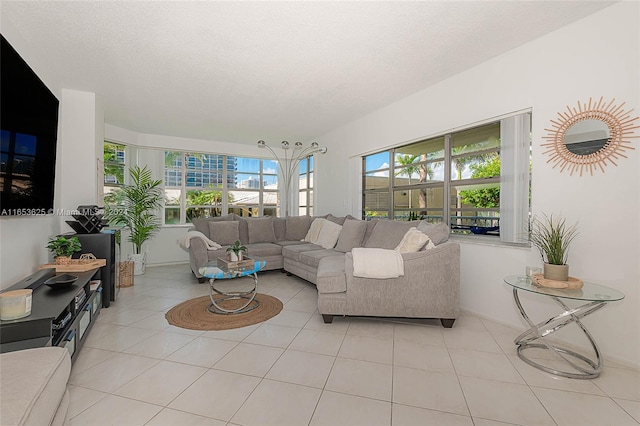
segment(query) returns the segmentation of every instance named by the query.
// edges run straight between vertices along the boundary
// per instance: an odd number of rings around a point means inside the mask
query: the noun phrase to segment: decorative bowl
[[[43,283],[51,288],[63,288],[71,286],[79,277],[73,275],[67,274],[61,274],[63,275],[58,275],[48,279],[48,280]]]

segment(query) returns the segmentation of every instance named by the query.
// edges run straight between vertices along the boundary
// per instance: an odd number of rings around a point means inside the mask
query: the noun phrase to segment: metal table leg
[[[257,293],[257,286],[258,282],[257,273],[252,273],[254,282],[253,288],[245,292],[224,292],[214,287],[215,278],[209,278],[210,290],[210,295],[211,305],[209,305],[208,310],[213,313],[220,314],[234,314],[248,312],[258,307],[260,303],[258,299],[255,298]],[[248,301],[243,305],[236,309],[227,309],[220,306],[220,303],[228,300],[238,300],[240,299],[245,299]],[[225,297],[214,299],[214,294],[218,294]]]
[[[552,297],[564,310],[564,312],[545,321],[535,324],[531,320],[526,313],[518,297],[518,289],[514,287],[513,292],[515,302],[522,316],[531,328],[518,336],[514,341],[517,346],[518,356],[524,361],[532,366],[552,374],[568,378],[583,379],[591,379],[599,376],[603,366],[600,351],[595,341],[580,319],[604,307],[606,303],[597,301],[588,303],[576,308],[570,308],[557,297]],[[573,351],[553,344],[546,339],[547,336],[571,323],[576,323],[588,339],[594,351],[595,360]],[[575,372],[560,370],[549,367],[532,360],[523,353],[528,348],[540,348],[549,350],[567,365],[573,368]],[[573,358],[584,362],[587,366],[581,366],[575,363]]]

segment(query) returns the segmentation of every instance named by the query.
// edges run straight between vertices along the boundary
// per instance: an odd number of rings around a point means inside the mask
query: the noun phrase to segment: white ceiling
[[[285,139],[306,141],[603,8],[613,2],[583,1],[484,1],[340,2],[90,1],[2,1],[0,11],[51,66],[65,88],[97,93],[104,102],[106,123],[138,132],[252,144],[261,138],[271,143]]]

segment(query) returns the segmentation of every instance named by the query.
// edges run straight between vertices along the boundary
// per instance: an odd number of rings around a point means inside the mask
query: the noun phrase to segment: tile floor
[[[70,382],[69,422],[73,425],[350,425],[615,425],[637,425],[640,421],[640,372],[609,362],[599,379],[588,381],[557,378],[529,366],[517,358],[512,340],[520,331],[464,314],[451,329],[444,329],[435,320],[394,321],[359,318],[335,318],[333,324],[325,325],[316,310],[316,287],[298,278],[271,271],[260,275],[259,291],[278,297],[285,304],[282,313],[263,324],[227,331],[191,331],[168,325],[163,314],[180,301],[207,294],[207,284],[197,284],[185,265],[148,268],[146,274],[135,278],[135,287],[121,289],[116,302],[102,310],[73,366]]]

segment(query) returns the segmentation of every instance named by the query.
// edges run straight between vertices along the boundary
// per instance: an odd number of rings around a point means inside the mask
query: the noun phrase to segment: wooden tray
[[[231,261],[223,257],[217,257],[217,266],[225,271],[236,270],[249,269],[253,267],[255,263],[253,259],[249,258],[245,258],[241,261]]]
[[[583,287],[583,281],[577,278],[573,277],[569,277],[567,281],[557,281],[545,279],[543,274],[534,274],[532,277],[532,282],[536,285],[543,287],[551,288],[572,290],[575,289],[579,289]]]
[[[84,272],[101,267],[106,266],[106,259],[95,259],[88,263],[80,263],[80,260],[76,259],[72,259],[71,264],[65,265],[60,265],[53,263],[48,264],[40,265],[38,269],[55,268],[57,272]]]

